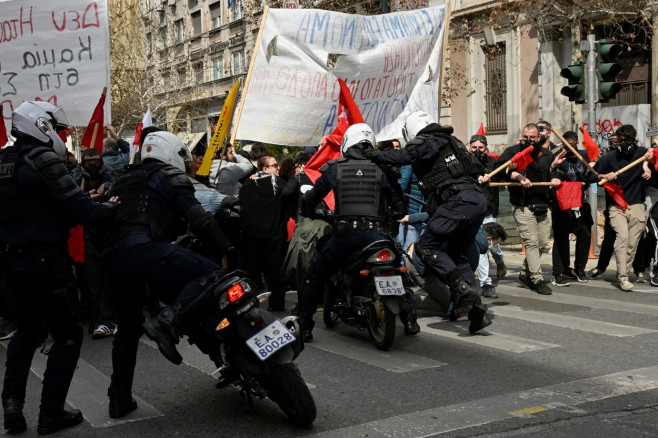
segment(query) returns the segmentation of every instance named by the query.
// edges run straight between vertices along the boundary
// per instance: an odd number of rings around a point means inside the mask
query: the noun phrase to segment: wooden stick
[[[518,182],[492,182],[488,184],[493,187],[512,186],[522,186],[522,184]],[[532,185],[535,186],[550,186],[553,184],[550,182],[533,182]],[[587,183],[583,182],[580,184],[584,185]]]
[[[512,160],[508,160],[508,161],[494,170],[490,173],[488,174],[490,177],[498,173],[504,169],[505,169],[514,162]]]
[[[565,147],[567,147],[591,172],[598,175],[598,174],[586,160],[582,157],[580,153],[578,153],[576,149],[569,143],[555,130],[551,131],[555,134]]]
[[[642,157],[635,160],[614,173],[617,176],[635,166],[638,164],[647,160],[647,156],[642,156]],[[608,180],[604,178],[597,183],[602,186],[603,185],[608,182],[610,182]]]
[[[91,146],[89,146],[87,147],[94,148],[95,148],[95,143],[97,136],[99,127],[99,123],[95,123],[92,136],[91,142]]]
[[[264,7],[261,24],[255,44],[247,76],[245,80],[238,110],[235,120],[235,125],[233,128],[229,142],[233,145],[235,145],[235,138],[238,128],[243,107],[246,100],[249,85],[252,73],[256,60],[263,32],[267,18],[269,9],[269,6],[265,5]]]
[[[133,165],[136,157],[136,152],[138,148],[138,146],[134,144],[132,146],[131,154],[129,162],[129,165]]]

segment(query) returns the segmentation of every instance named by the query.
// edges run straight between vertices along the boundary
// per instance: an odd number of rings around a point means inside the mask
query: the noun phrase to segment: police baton
[[[403,196],[420,204],[424,206],[428,205],[426,204],[428,203],[420,199],[414,197],[409,194],[405,193]]]

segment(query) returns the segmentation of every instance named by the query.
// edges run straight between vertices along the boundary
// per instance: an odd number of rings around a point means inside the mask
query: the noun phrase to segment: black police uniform
[[[220,259],[227,250],[228,244],[225,237],[211,216],[205,212],[194,196],[194,189],[188,177],[176,167],[148,158],[142,165],[132,166],[113,184],[111,195],[120,196],[120,204],[115,213],[111,229],[106,236],[106,247],[101,256],[111,290],[115,297],[117,317],[117,332],[114,339],[112,354],[113,372],[108,393],[110,397],[110,416],[114,418],[121,417],[136,408],[131,392],[139,338],[144,332],[143,324],[144,282],[148,283],[151,292],[164,302],[175,307],[166,316],[171,319],[163,322],[173,323],[177,312],[189,305],[204,289],[202,285],[219,269],[217,264],[193,251],[170,243],[186,232],[188,223],[192,230]],[[172,344],[173,353],[167,353],[158,340],[159,348],[167,358],[175,363],[180,363],[180,356]]]
[[[310,340],[308,331],[313,329],[312,317],[323,294],[323,285],[340,266],[347,256],[373,242],[385,238],[384,222],[386,218],[387,204],[392,207],[394,217],[399,219],[404,216],[406,209],[398,186],[398,190],[391,190],[392,185],[383,171],[375,164],[362,155],[362,145],[355,145],[346,150],[346,157],[330,161],[324,166],[322,175],[317,179],[313,189],[305,193],[302,199],[302,215],[312,216],[316,205],[333,189],[335,198],[335,223],[333,236],[323,247],[317,258],[311,266],[300,298],[299,313],[306,336],[306,340]]]
[[[39,433],[47,433],[82,422],[82,416],[78,410],[70,412],[64,411],[66,396],[76,367],[82,341],[82,331],[78,324],[79,304],[72,267],[73,263],[68,253],[69,228],[76,224],[89,222],[111,216],[112,207],[93,201],[81,191],[69,174],[65,162],[50,147],[19,139],[14,145],[0,149],[0,262],[9,293],[13,295],[17,309],[17,331],[8,345],[6,368],[2,398],[5,411],[5,428],[16,431],[26,427],[22,413],[27,381],[34,352],[45,340],[49,331],[54,340],[44,374],[39,423]]]
[[[477,180],[477,175],[485,174],[482,165],[452,134],[453,128],[432,123],[421,130],[414,139],[408,142],[404,149],[366,153],[375,163],[397,164],[401,165],[410,164],[420,181],[419,186],[427,198],[427,210],[430,216],[427,226],[416,245],[424,263],[432,269],[439,279],[449,285],[456,294],[455,318],[468,314],[471,320],[470,331],[474,332],[490,324],[485,314],[486,308],[481,302],[473,271],[469,263],[468,254],[487,211],[487,201]],[[444,242],[448,242],[448,252],[442,251],[440,247]]]

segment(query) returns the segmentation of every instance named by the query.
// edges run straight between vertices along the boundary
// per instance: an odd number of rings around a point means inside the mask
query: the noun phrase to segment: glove
[[[226,196],[222,201],[220,208],[223,209],[231,210],[237,201],[237,199],[233,197],[229,196]]]
[[[377,151],[373,149],[367,149],[363,151],[364,156],[368,159],[372,159],[376,157],[377,153]]]

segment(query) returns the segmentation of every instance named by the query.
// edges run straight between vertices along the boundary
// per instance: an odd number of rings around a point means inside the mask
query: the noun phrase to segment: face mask
[[[93,162],[88,162],[83,165],[83,170],[92,178],[96,178],[100,173],[102,166],[101,164]]]

